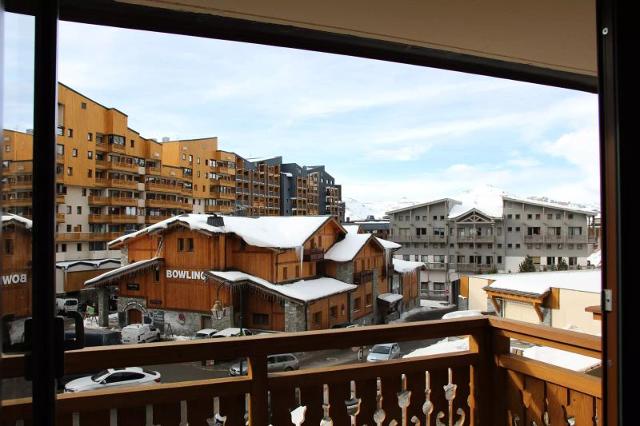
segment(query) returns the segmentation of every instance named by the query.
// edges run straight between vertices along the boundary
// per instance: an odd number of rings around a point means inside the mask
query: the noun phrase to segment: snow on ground
[[[453,306],[454,305],[447,303],[449,302],[432,300],[425,299],[421,299],[420,302],[420,306],[432,309],[436,309],[445,308]]]
[[[466,337],[461,339],[451,338],[446,338],[432,345],[422,348],[417,349],[404,356],[403,358],[409,358],[447,353],[466,351],[469,350],[469,341]]]
[[[599,359],[573,353],[554,348],[542,346],[534,346],[523,350],[523,356],[532,359],[575,371],[584,372],[596,367],[601,364]]]
[[[109,314],[109,327],[100,327],[98,324],[98,316],[87,316],[84,320],[84,325],[85,329],[115,329],[119,328],[119,324],[118,313]]]

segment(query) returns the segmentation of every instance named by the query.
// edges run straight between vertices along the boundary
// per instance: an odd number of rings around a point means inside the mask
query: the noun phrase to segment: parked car
[[[216,329],[207,328],[197,331],[194,337],[195,339],[199,339],[212,338],[219,331]]]
[[[250,329],[245,328],[239,329],[241,328],[226,328],[215,333],[210,337],[217,338],[226,337],[249,336],[253,335]]]
[[[69,382],[65,385],[65,392],[75,392],[101,389],[118,386],[128,386],[144,384],[159,383],[161,380],[161,374],[156,371],[147,370],[139,367],[126,367],[124,368],[119,368],[104,370],[96,374],[76,379]]]
[[[131,324],[124,327],[121,332],[122,339],[122,343],[126,344],[135,343],[141,343],[157,341],[160,339],[160,331],[151,325],[147,324],[141,324]]]
[[[77,312],[79,304],[77,298],[56,298],[56,307],[58,312]]]
[[[269,355],[267,358],[267,364],[268,372],[292,371],[299,369],[299,361],[292,353],[287,353],[285,354]],[[240,375],[240,363],[235,363],[229,370],[229,374],[232,376],[236,376]],[[248,362],[244,361],[242,364],[242,375],[246,375],[248,370]]]
[[[401,354],[400,349],[398,343],[387,343],[383,344],[378,344],[373,346],[369,352],[367,358],[367,362],[376,362],[383,361],[400,358]]]

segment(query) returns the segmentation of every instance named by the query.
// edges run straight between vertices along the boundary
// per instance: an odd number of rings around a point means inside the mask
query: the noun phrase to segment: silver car
[[[268,372],[290,371],[299,369],[299,361],[294,355],[290,353],[285,354],[269,355],[267,358],[267,362]],[[236,376],[240,375],[240,363],[235,363],[229,370],[229,374],[232,376]],[[246,375],[248,370],[248,364],[245,360],[242,364],[242,375]]]
[[[376,362],[383,361],[400,358],[401,353],[398,343],[386,343],[384,344],[378,344],[373,346],[369,352],[367,359],[368,362]]]

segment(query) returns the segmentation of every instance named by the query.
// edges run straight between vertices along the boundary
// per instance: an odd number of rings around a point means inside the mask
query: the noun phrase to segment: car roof
[[[206,328],[199,330],[195,333],[204,333],[209,334],[213,332],[218,332],[218,330],[216,329],[209,328]]]
[[[448,319],[465,317],[469,317],[482,316],[482,312],[475,310],[462,310],[460,311],[455,311],[447,313],[442,316],[442,319]]]
[[[107,370],[109,374],[116,372],[126,371],[129,372],[143,372],[143,369],[140,367],[121,367],[117,368],[110,368]]]
[[[373,346],[375,347],[390,347],[398,343],[380,343],[382,344],[377,344]]]

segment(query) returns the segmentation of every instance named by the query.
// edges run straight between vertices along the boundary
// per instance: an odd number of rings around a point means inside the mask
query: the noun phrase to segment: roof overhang
[[[551,289],[542,294],[532,293],[528,293],[516,291],[500,289],[496,289],[489,286],[483,288],[486,292],[489,299],[494,307],[495,311],[500,314],[501,312],[501,306],[496,299],[509,300],[522,303],[531,304],[541,323],[544,321],[544,314],[542,310],[542,307],[545,303],[547,297],[551,294]]]
[[[94,288],[117,285],[122,280],[128,278],[155,268],[159,266],[164,262],[164,258],[153,258],[132,263],[112,270],[84,282],[85,287]]]

